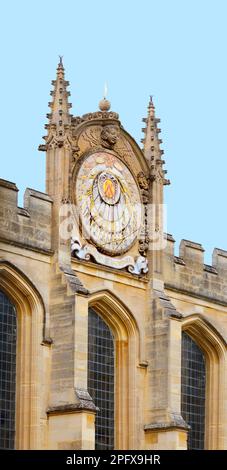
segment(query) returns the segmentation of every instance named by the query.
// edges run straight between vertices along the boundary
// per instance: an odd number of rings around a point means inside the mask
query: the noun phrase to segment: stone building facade
[[[186,240],[181,241],[179,256],[174,255],[174,238],[163,230],[163,186],[169,184],[163,165],[159,124],[151,98],[144,121],[143,150],[121,125],[118,115],[110,110],[110,104],[105,97],[100,103],[100,111],[77,117],[71,116],[63,64],[60,58],[53,87],[45,141],[39,148],[46,153],[46,194],[27,188],[24,197],[24,208],[18,207],[16,184],[0,179],[0,357],[1,363],[0,448],[33,449],[185,449],[190,448],[227,449],[227,251],[214,249],[212,266],[204,265],[202,245]]]

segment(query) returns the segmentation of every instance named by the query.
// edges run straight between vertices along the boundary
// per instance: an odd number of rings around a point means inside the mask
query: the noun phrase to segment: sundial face
[[[126,252],[134,243],[139,233],[141,222],[141,212],[140,195],[138,187],[133,176],[127,167],[112,153],[105,151],[98,151],[87,157],[83,162],[77,175],[76,186],[76,200],[84,235],[102,252],[111,255],[117,255]]]

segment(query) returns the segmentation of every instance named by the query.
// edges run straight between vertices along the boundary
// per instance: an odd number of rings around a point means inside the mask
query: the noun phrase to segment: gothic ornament
[[[104,126],[101,132],[100,139],[101,137],[101,145],[105,148],[112,149],[116,143],[118,138],[118,129],[116,126],[112,125],[107,125],[105,126]]]
[[[75,192],[77,209],[79,210],[83,236],[97,247],[100,252],[114,256],[124,253],[129,250],[136,240],[139,235],[142,217],[141,199],[138,187],[131,173],[120,159],[110,151],[96,151],[85,159],[80,167],[77,175]]]
[[[135,258],[131,256],[125,256],[121,258],[113,258],[109,256],[99,253],[97,249],[93,246],[89,244],[86,244],[82,246],[78,238],[73,238],[71,242],[71,254],[77,258],[82,260],[89,261],[93,259],[99,264],[120,270],[126,268],[127,268],[130,273],[138,275],[145,274],[148,272],[148,262],[146,258],[142,256],[139,256]]]
[[[145,175],[143,172],[139,172],[137,176],[137,180],[140,187],[141,191],[142,200],[144,209],[143,214],[143,220],[142,229],[140,233],[139,244],[139,253],[143,256],[145,257],[149,246],[148,224],[147,216],[148,214],[147,205],[149,201],[149,180]]]
[[[148,179],[142,171],[138,173],[137,177],[138,183],[141,189],[146,190],[146,192],[149,188],[149,181]]]

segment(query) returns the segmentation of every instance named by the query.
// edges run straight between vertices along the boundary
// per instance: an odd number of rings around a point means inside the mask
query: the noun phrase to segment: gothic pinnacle
[[[149,100],[148,107],[148,111],[147,118],[143,118],[143,122],[145,122],[146,123],[146,127],[141,130],[145,133],[143,140],[142,138],[141,141],[144,144],[143,149],[146,158],[149,162],[152,159],[154,147],[155,133],[156,122],[155,119],[155,109],[152,95],[151,95]]]
[[[150,168],[152,173],[158,172],[163,174],[163,184],[168,184],[166,179],[166,183],[164,179],[164,172],[162,169],[163,164],[166,163],[161,159],[164,152],[160,147],[160,145],[162,142],[159,136],[160,130],[157,126],[161,119],[156,118],[155,113],[155,108],[152,95],[150,97],[148,105],[148,109],[147,118],[143,118],[143,122],[147,125],[141,130],[144,132],[144,138],[140,140],[143,144],[143,150],[145,157],[149,163]]]
[[[59,56],[59,62],[57,68],[56,75],[56,79],[52,80],[53,90],[49,93],[52,97],[52,101],[48,103],[49,108],[50,106],[51,111],[46,115],[49,121],[49,123],[45,125],[45,129],[48,131],[48,135],[44,137],[46,144],[39,146],[39,150],[46,150],[48,141],[54,136],[55,140],[63,141],[66,132],[71,122],[71,116],[69,112],[71,105],[68,101],[70,94],[67,89],[69,82],[65,80],[64,71],[63,60],[63,56]]]
[[[50,94],[53,98],[52,102],[49,105],[51,109],[51,113],[48,114],[50,124],[55,124],[59,135],[63,135],[64,129],[64,125],[69,125],[71,116],[70,117],[69,110],[71,105],[68,101],[68,96],[70,96],[70,92],[67,91],[67,86],[70,84],[65,79],[64,75],[63,56],[59,56],[59,62],[57,68],[57,73],[56,80],[52,81],[52,84],[54,87]]]

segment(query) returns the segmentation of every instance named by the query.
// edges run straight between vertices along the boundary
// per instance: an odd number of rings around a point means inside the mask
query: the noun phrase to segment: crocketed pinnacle
[[[163,184],[169,184],[169,181],[164,178],[164,176],[167,172],[161,168],[165,162],[162,158],[164,151],[160,147],[162,140],[158,138],[161,131],[158,127],[158,123],[160,123],[160,119],[156,118],[155,113],[155,108],[152,96],[150,97],[148,105],[148,109],[147,118],[143,118],[143,122],[147,125],[142,130],[144,133],[144,138],[140,140],[143,144],[143,150],[145,157],[149,163],[151,174],[155,177],[158,173],[163,176]]]
[[[65,80],[64,73],[64,68],[63,63],[62,56],[59,56],[59,62],[57,68],[56,80],[52,80],[53,89],[50,94],[53,97],[52,102],[49,103],[49,107],[51,108],[51,113],[47,114],[49,121],[49,125],[56,125],[57,134],[63,135],[64,131],[64,126],[69,125],[71,120],[71,116],[69,112],[71,105],[68,101],[68,97],[70,96],[70,92],[67,91],[67,89],[69,82]]]

